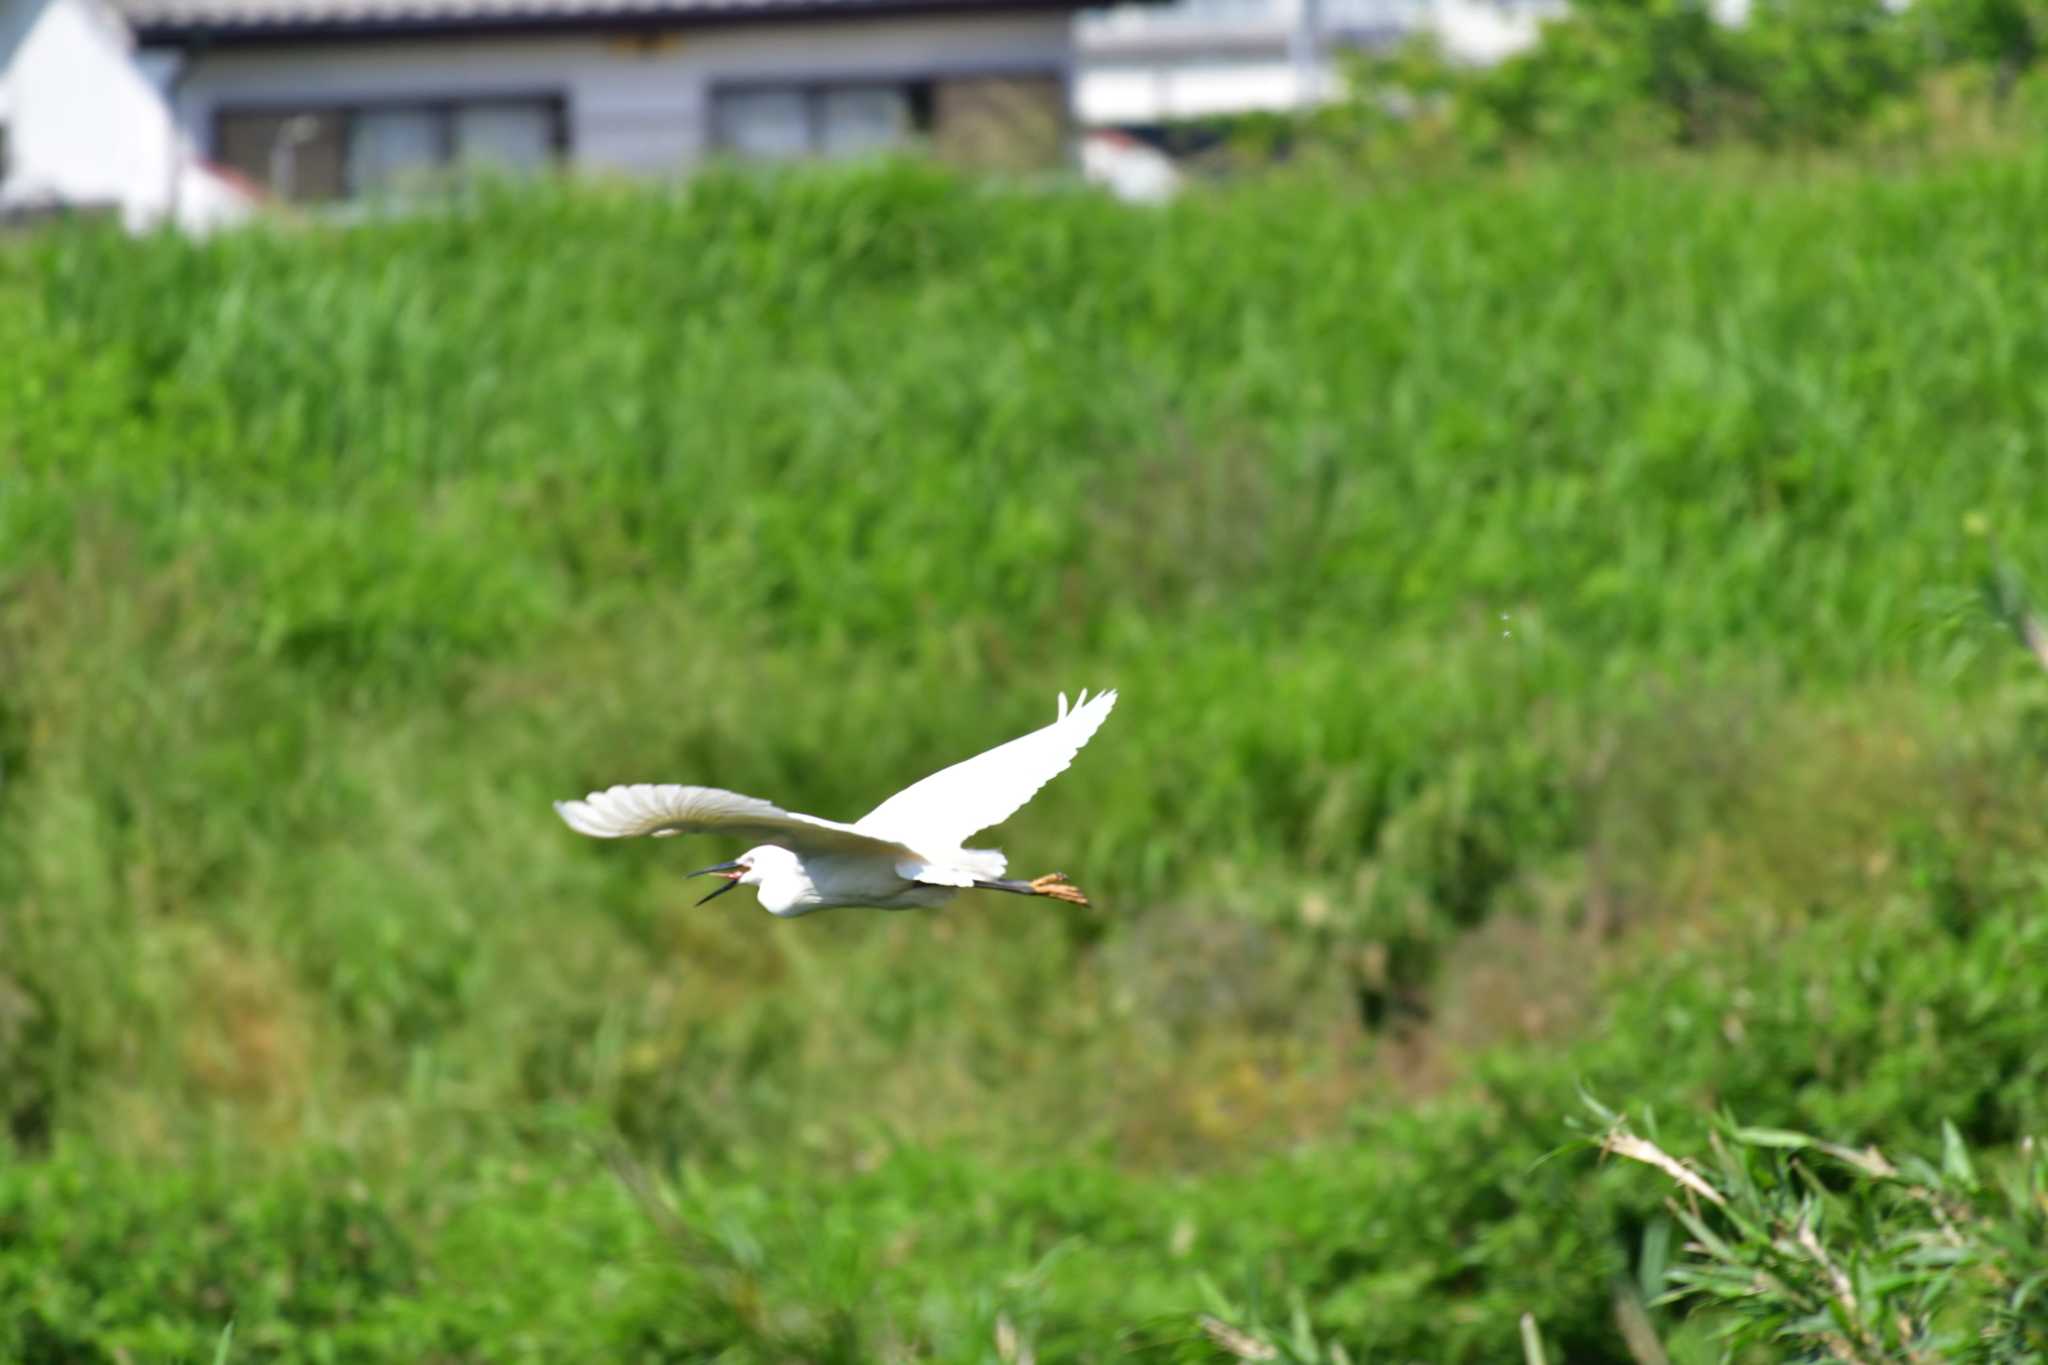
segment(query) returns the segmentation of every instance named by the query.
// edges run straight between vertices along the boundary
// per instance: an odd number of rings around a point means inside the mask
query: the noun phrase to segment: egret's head
[[[799,861],[789,850],[773,845],[763,845],[747,851],[735,860],[699,870],[690,876],[713,875],[726,879],[725,883],[704,896],[697,904],[701,905],[742,885],[760,886],[767,878],[797,868]]]

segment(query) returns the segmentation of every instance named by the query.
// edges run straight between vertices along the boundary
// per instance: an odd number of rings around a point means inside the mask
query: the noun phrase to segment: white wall
[[[684,169],[709,150],[708,92],[715,82],[871,76],[904,77],[1028,70],[1068,72],[1072,63],[1071,18],[1060,11],[1024,12],[689,29],[652,38],[573,36],[437,39],[214,49],[190,61],[178,88],[176,108],[180,124],[199,146],[210,147],[214,112],[237,103],[366,101],[482,94],[562,94],[567,102],[571,159],[580,166],[657,173]]]
[[[1496,62],[1535,41],[1540,18],[1564,12],[1564,0],[1314,0],[1315,26],[1323,36],[1318,44],[1307,43],[1307,0],[1176,0],[1169,4],[1124,4],[1083,14],[1077,24],[1080,71],[1075,84],[1078,117],[1084,125],[1139,124],[1216,114],[1295,109],[1318,103],[1342,91],[1341,72],[1330,56],[1345,42],[1382,41],[1407,33],[1432,32],[1452,59],[1472,63]],[[1306,56],[1319,46],[1322,60]]]
[[[201,167],[178,136],[158,90],[135,63],[127,28],[96,0],[8,0],[4,28],[0,28],[0,107],[9,125],[9,167],[0,191],[0,207],[57,205],[115,206],[129,229],[142,229],[170,216],[183,227],[202,228],[235,218],[248,207],[241,197]]]
[[[1302,107],[1308,100],[1301,70],[1282,53],[1268,58],[1244,57],[1233,60],[1172,60],[1104,62],[1087,66],[1077,82],[1076,99],[1079,118],[1086,125],[1145,124],[1180,119],[1258,111],[1283,111]]]
[[[1525,49],[1537,40],[1543,20],[1562,16],[1567,12],[1566,0],[1521,0],[1509,5],[1496,0],[1434,0],[1432,26],[1445,52],[1455,59],[1476,64],[1492,64]]]

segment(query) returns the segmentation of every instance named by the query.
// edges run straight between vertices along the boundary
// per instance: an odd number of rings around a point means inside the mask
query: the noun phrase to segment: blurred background
[[[1200,0],[1079,12],[1056,0],[5,0],[0,48],[0,1358],[24,1361],[2026,1361],[2048,1353],[2048,970],[2048,384],[2048,13],[2039,1]],[[708,840],[601,845],[564,830],[548,802],[623,780],[716,783],[836,818],[1051,717],[1056,691],[1117,686],[1123,704],[1071,770],[992,837],[1019,869],[1067,871],[1096,898],[1087,911],[998,896],[922,914],[767,919],[744,894],[698,911],[679,873],[737,852]]]

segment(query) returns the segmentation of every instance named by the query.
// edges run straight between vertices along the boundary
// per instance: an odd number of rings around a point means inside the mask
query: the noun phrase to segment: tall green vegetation
[[[1691,1261],[1672,1271],[1673,1298],[1692,1296],[1725,1306],[1729,1338],[1803,1358],[1855,1362],[1906,1360],[2040,1360],[2048,1350],[2048,1314],[2037,1299],[2048,1283],[2048,1154],[2030,1137],[1997,1170],[1981,1171],[1955,1127],[1944,1125],[1940,1161],[1913,1155],[1896,1164],[1875,1146],[1857,1150],[1795,1132],[1722,1125],[1713,1135],[1709,1171],[1679,1161],[1611,1115],[1602,1148],[1660,1168],[1674,1181],[1673,1219],[1686,1230]]]
[[[1630,1360],[1617,1312],[1683,1359],[1713,1359],[1711,1311],[1653,1304],[1671,1232],[1656,1175],[1557,1149],[1581,1088],[1692,1143],[1709,1113],[1907,1151],[1958,1136],[1994,1156],[2043,1124],[2048,988],[2041,974],[2048,682],[1975,595],[1992,544],[2048,583],[2048,160],[2030,153],[1797,181],[1709,163],[1662,172],[1561,168],[1376,192],[1289,181],[1137,213],[1086,195],[997,191],[908,167],[772,181],[712,176],[679,193],[553,192],[361,226],[279,225],[199,244],[64,231],[0,251],[0,1254],[0,1357],[207,1359],[232,1317],[234,1359],[1189,1358],[1284,1336],[1327,1358],[1500,1359],[1525,1312],[1562,1359]],[[696,913],[674,875],[717,848],[597,845],[562,830],[547,801],[616,780],[706,780],[848,818],[912,778],[1049,717],[1054,690],[1119,685],[1126,702],[1074,769],[999,834],[1020,871],[1068,871],[1100,904],[1080,915],[1020,902],[774,923],[734,896]]]

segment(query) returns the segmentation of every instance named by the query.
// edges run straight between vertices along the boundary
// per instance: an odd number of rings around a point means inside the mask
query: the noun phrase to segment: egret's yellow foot
[[[1032,880],[1029,885],[1033,892],[1067,902],[1084,906],[1090,904],[1085,894],[1066,880],[1064,874],[1052,873]]]

